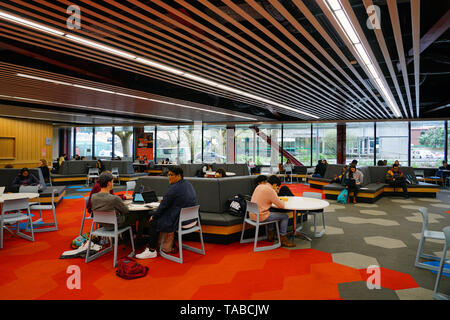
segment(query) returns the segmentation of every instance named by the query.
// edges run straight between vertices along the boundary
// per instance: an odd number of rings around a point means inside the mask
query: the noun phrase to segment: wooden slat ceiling
[[[362,62],[323,0],[296,0],[288,1],[266,0],[238,0],[110,1],[28,1],[0,1],[1,11],[101,44],[156,62],[233,89],[229,90],[141,63],[136,59],[131,59],[18,24],[0,17],[0,36],[66,54],[68,58],[75,57],[97,62],[111,68],[118,68],[184,87],[288,115],[294,120],[332,120],[391,119],[396,117],[380,94],[369,72],[361,66]],[[419,116],[419,78],[420,0],[411,0],[412,30],[408,30],[414,41],[414,90],[410,90],[402,32],[395,0],[385,2],[384,19],[390,19],[389,32],[394,35],[395,42],[388,44],[385,30],[369,30],[366,25],[368,7],[374,4],[371,0],[358,1],[340,0],[361,41],[401,112],[401,118],[414,118]],[[85,92],[80,88],[68,87],[17,77],[20,67],[2,63],[0,67],[0,95],[30,98],[38,100],[99,107],[118,111],[166,116],[170,115],[180,119],[203,120],[175,106],[153,106],[150,113],[139,99],[128,98],[126,105],[117,103],[117,98],[98,91]],[[81,29],[69,30],[66,25],[68,16],[67,7],[74,4],[81,8]],[[36,76],[80,84],[87,82],[37,70],[21,70]],[[245,121],[244,118],[206,113],[202,116],[204,121]],[[391,59],[400,60],[401,74],[395,71]],[[260,121],[265,119],[250,114],[233,113]],[[101,89],[109,86],[98,83],[88,84]],[[113,91],[130,92],[115,87]],[[131,95],[146,95],[140,92]]]

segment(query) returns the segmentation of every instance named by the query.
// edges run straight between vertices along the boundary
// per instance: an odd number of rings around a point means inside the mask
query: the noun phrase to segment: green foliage
[[[445,132],[444,128],[440,127],[435,127],[437,128],[431,128],[429,129],[423,134],[419,137],[419,143],[424,146],[429,147],[438,148],[442,148],[444,147],[445,139]]]

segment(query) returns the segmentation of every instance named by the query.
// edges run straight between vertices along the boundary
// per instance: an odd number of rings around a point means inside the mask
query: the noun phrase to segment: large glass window
[[[366,165],[373,166],[374,164],[375,141],[374,140],[374,122],[363,122],[361,123],[346,123],[346,155],[347,163],[353,160],[357,160],[359,165]]]
[[[336,123],[314,123],[313,126],[312,146],[313,150],[313,166],[321,159],[325,159],[328,163],[333,164],[337,164],[337,127]]]
[[[100,158],[112,158],[112,127],[95,127],[95,149],[94,153],[95,157]]]
[[[78,154],[79,156],[92,157],[92,151],[93,153],[92,146],[93,132],[93,128],[91,127],[76,127],[75,130],[75,138],[76,142],[75,149],[75,154]]]
[[[284,124],[283,127],[283,149],[288,152],[292,155],[305,166],[311,166],[311,124]],[[283,163],[285,163],[287,159],[283,158]]]
[[[281,143],[281,125],[274,125],[269,124],[265,125],[258,125],[258,134],[256,134],[255,148],[256,160],[256,164],[277,166],[280,162],[280,158],[279,147]],[[270,138],[271,144],[267,143]]]
[[[171,163],[179,163],[177,158],[178,158],[178,126],[158,126],[157,129],[157,155],[156,153],[157,158],[157,162],[161,162],[168,158]]]
[[[180,142],[179,149],[179,163],[202,163],[201,155],[202,147],[201,131],[202,129],[201,125],[190,125],[186,126],[180,126],[179,137]]]
[[[411,165],[414,167],[439,167],[445,158],[444,152],[445,152],[445,121],[415,121],[411,123]]]
[[[114,138],[114,157],[119,157],[123,160],[131,160],[133,153],[133,127],[115,127]]]
[[[203,163],[226,163],[227,157],[227,130],[225,125],[205,125],[203,131],[204,129],[203,138]],[[201,161],[201,154],[196,156],[196,163],[199,157]]]
[[[235,125],[235,163],[243,163],[250,162],[255,163],[255,158],[256,158],[255,154],[254,143],[256,134],[254,130],[250,129],[250,125]]]
[[[381,160],[387,160],[388,165],[392,165],[395,160],[399,160],[400,164],[404,166],[408,166],[408,122],[390,121],[392,122],[378,122],[376,126],[376,133],[377,137],[376,146],[376,161]]]

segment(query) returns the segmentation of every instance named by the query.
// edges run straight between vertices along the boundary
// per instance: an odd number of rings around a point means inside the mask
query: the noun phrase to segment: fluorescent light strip
[[[94,48],[114,54],[118,56],[132,60],[180,76],[215,87],[260,101],[285,109],[317,119],[319,119],[319,117],[282,104],[248,93],[218,83],[189,73],[184,72],[175,68],[141,57],[132,54],[109,46],[103,45],[94,41],[88,40],[84,38],[61,32],[44,26],[31,21],[14,16],[1,11],[0,12],[0,17],[26,26],[33,27],[42,31],[58,35],[75,42],[81,43]],[[247,118],[243,117],[229,114],[235,117]],[[248,118],[246,119],[257,120],[253,118]],[[204,110],[207,111],[212,112],[214,111]]]
[[[219,114],[236,117],[251,120],[258,120],[255,118],[248,117],[237,115],[211,110],[195,107],[180,104],[159,100],[143,97],[132,95],[125,94],[123,93],[86,86],[64,82],[54,80],[45,78],[28,75],[26,74],[18,73],[15,75],[22,77],[54,83],[59,84],[71,86],[84,89],[97,91],[111,94],[115,94],[132,98],[136,98],[144,100],[157,102],[172,105],[179,106],[185,108],[200,110],[201,111],[214,113]]]
[[[106,110],[101,108],[88,106],[65,103],[62,103],[50,101],[36,99],[19,97],[4,95],[0,95],[0,97],[10,98],[20,100],[30,101],[44,103],[48,103],[66,106],[71,106],[84,108],[89,109],[96,110],[104,112],[108,110]],[[190,119],[176,118],[157,115],[153,115],[152,117],[172,120],[178,120],[190,122],[194,122]],[[146,115],[132,112],[124,111],[119,111],[121,112],[114,111],[115,113],[120,114],[129,114],[135,116],[142,116],[147,117]]]
[[[339,0],[326,0],[329,10],[333,13],[334,17],[345,34],[352,43],[358,56],[363,62],[364,67],[368,70],[373,79],[376,83],[378,87],[378,91],[383,95],[385,101],[397,117],[402,117],[401,113],[395,101],[391,97],[390,90],[387,89],[368,54],[347,15],[341,5]]]

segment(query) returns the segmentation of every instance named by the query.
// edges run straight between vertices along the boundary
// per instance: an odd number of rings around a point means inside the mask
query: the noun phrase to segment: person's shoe
[[[157,256],[157,251],[155,250],[152,251],[148,248],[147,248],[141,253],[136,255],[135,257],[138,259],[143,259],[156,258]]]
[[[276,241],[275,240],[275,234],[273,230],[269,230],[268,233],[267,241],[272,242]]]
[[[289,241],[287,237],[288,236],[284,236],[280,235],[281,241],[281,246],[286,247],[295,247],[296,245],[296,244]]]

